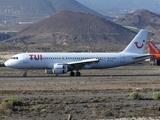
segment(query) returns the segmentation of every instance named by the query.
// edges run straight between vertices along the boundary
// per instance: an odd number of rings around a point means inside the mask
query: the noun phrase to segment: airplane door
[[[25,54],[23,54],[23,63],[26,63],[24,64],[28,63],[28,58],[26,57],[29,57]]]
[[[120,55],[120,63],[125,63],[125,56],[124,55]]]

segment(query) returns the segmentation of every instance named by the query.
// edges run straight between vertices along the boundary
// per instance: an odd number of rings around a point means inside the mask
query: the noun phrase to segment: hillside
[[[47,17],[48,16],[52,15],[61,11],[62,10],[67,10],[80,12],[84,12],[94,14],[99,16],[104,17],[104,16],[86,7],[80,3],[75,0],[0,0],[0,16],[9,16],[14,17],[14,20],[11,19],[13,18],[7,19],[4,20],[14,23],[12,22],[25,21],[38,21],[43,19]],[[3,21],[0,21],[0,23],[3,23]],[[15,19],[16,18],[18,19]]]
[[[135,33],[123,27],[103,18],[91,14],[75,12],[67,11],[62,11],[52,16],[32,25],[31,26],[24,29],[20,32],[19,32],[17,36],[13,37],[7,41],[14,41],[34,43],[43,43],[45,42],[54,44],[75,45],[91,45],[93,46],[98,45],[102,46],[108,44],[128,44],[135,35]]]
[[[122,18],[116,19],[115,22],[121,25],[128,26],[132,26],[140,28],[145,28],[150,27],[156,29],[160,29],[160,15],[158,14],[156,14],[147,10],[143,10],[145,9],[141,10],[136,10],[135,12],[127,14]]]
[[[99,2],[99,0],[77,0],[79,2],[92,9],[97,10],[112,11],[116,12],[114,11],[120,11],[118,10],[125,11],[123,10],[128,11],[134,11],[138,9],[146,9],[153,12],[158,13],[160,13],[159,9],[160,3],[160,1],[158,0],[133,0],[135,1],[127,0],[100,0],[102,2]]]
[[[0,0],[0,14],[3,15],[10,15],[14,16],[25,15],[32,15],[37,14],[35,15],[43,14],[47,14],[45,13],[51,14],[57,11],[52,7],[52,6],[50,1],[48,0],[26,0],[28,1],[22,0]]]

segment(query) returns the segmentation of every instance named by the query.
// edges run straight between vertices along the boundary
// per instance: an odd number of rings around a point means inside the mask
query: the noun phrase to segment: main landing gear
[[[27,77],[27,70],[25,68],[24,72],[23,77]]]
[[[81,74],[78,70],[76,73],[76,75],[72,70],[70,73],[70,76],[81,76]]]

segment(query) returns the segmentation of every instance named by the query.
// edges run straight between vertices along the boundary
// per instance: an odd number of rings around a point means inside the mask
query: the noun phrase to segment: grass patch
[[[46,112],[47,110],[46,109],[42,109],[41,112]]]
[[[160,92],[154,92],[152,97],[155,101],[156,100],[160,99]]]
[[[133,92],[129,94],[129,99],[135,100],[136,99],[140,99],[141,98],[138,92],[137,91],[133,91]]]
[[[0,113],[9,114],[9,115],[13,113],[11,112],[14,112],[15,109],[14,108],[15,106],[19,106],[23,103],[18,99],[14,98],[7,98],[3,99],[0,105]]]
[[[36,110],[36,111],[40,109],[40,106],[32,106],[31,110],[32,108],[32,110]]]

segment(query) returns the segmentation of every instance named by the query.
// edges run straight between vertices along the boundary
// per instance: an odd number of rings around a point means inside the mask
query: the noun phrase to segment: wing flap
[[[87,64],[95,62],[99,62],[99,59],[86,59],[88,60],[84,60],[72,62],[66,63],[69,65],[82,64]]]

